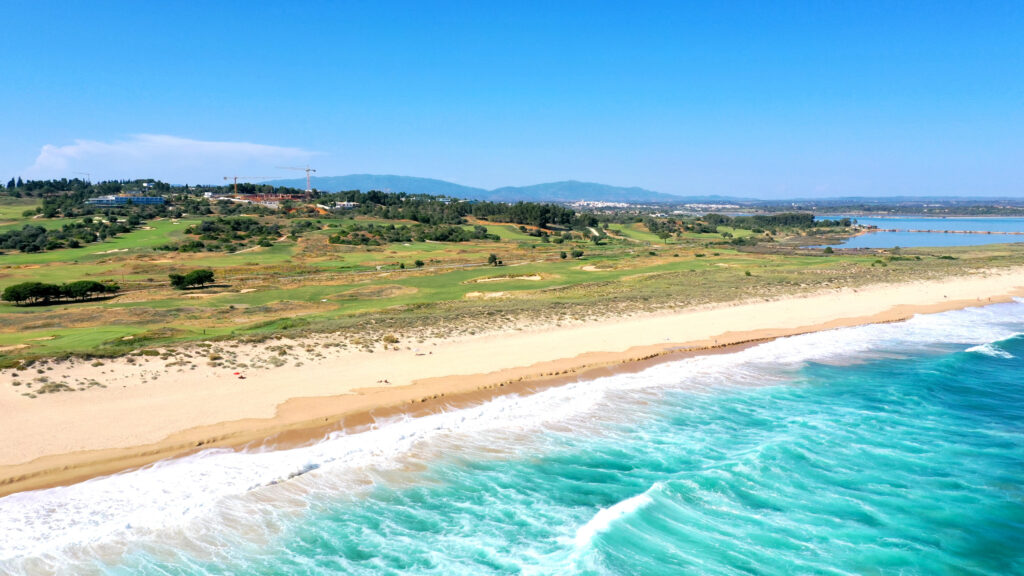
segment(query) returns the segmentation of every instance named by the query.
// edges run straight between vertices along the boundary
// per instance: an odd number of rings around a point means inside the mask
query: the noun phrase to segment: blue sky
[[[677,194],[720,194],[769,198],[853,195],[949,195],[1024,196],[1024,3],[872,2],[745,3],[625,2],[58,2],[8,0],[0,11],[0,72],[8,85],[0,94],[0,177],[73,177],[84,171],[96,179],[154,177],[177,183],[214,183],[229,175],[295,177],[303,174],[275,167],[312,165],[320,175],[371,173],[433,177],[485,188],[571,179],[641,187]]]

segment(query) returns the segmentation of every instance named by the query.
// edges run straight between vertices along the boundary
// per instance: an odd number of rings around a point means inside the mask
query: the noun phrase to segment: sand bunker
[[[476,291],[465,294],[465,299],[488,299],[503,298],[509,295],[508,293],[503,291],[489,292],[483,292]]]
[[[590,272],[605,271],[610,270],[610,268],[601,268],[597,266],[593,265],[586,265],[581,267],[581,270]]]
[[[4,346],[0,346],[0,352],[5,352],[17,350],[29,347],[27,344],[20,344],[18,345]]]
[[[116,253],[121,252],[126,252],[129,250],[126,248],[124,249],[113,249],[105,251],[99,252],[93,253],[97,255]]]
[[[543,280],[543,276],[539,274],[535,274],[533,275],[509,276],[499,276],[475,279],[470,281],[470,283],[479,283],[494,282],[518,280],[535,281]]]
[[[235,292],[231,291],[215,292],[209,292],[185,294],[182,296],[185,298],[204,298],[227,295],[238,294],[244,294],[256,291],[258,289],[252,288],[244,289]]]

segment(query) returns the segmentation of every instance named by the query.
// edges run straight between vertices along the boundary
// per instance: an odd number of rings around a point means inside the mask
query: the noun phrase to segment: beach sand
[[[157,357],[110,360],[98,367],[83,361],[60,363],[47,373],[54,379],[95,380],[107,386],[27,398],[9,370],[0,375],[0,435],[0,495],[79,481],[214,447],[237,447],[257,444],[292,445],[317,439],[331,429],[370,425],[374,419],[406,412],[414,414],[477,401],[508,391],[522,392],[597,374],[595,370],[630,369],[629,363],[665,359],[806,332],[870,323],[898,321],[913,315],[989,304],[1024,295],[1024,267],[935,281],[841,289],[811,295],[655,313],[559,326],[534,326],[442,340],[404,341],[374,352],[329,347],[330,335],[318,336],[302,342],[275,340],[263,343],[218,344],[245,359],[272,354],[269,347],[287,344],[288,365],[271,369],[253,370],[206,366],[205,356],[194,369]],[[18,375],[24,381],[36,374]]]

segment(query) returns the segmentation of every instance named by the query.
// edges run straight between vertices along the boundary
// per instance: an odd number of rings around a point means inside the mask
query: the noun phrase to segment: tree
[[[498,264],[498,258],[495,253],[490,253],[492,254],[489,254],[487,263],[492,266],[497,266]]]
[[[201,287],[207,284],[214,282],[214,271],[207,269],[198,269],[186,274],[185,278],[188,285],[198,285]]]
[[[83,300],[97,292],[101,293],[105,291],[104,286],[98,282],[89,280],[81,280],[65,284],[61,290],[62,296],[70,299],[79,300]]]
[[[834,252],[833,248],[830,246],[828,246],[824,248],[823,253],[828,254],[833,254]]]
[[[61,298],[61,287],[53,284],[46,284],[38,282],[26,282],[7,287],[0,296],[3,300],[12,302],[18,305],[27,302],[36,302],[49,303],[51,299]]]
[[[414,265],[418,268],[423,267],[425,263],[421,260],[417,260],[419,259],[415,260]]]
[[[567,258],[567,254],[565,251],[561,251],[558,256],[562,259],[566,259]]]
[[[571,251],[572,258],[576,259],[581,258],[584,254],[583,250],[575,249]]]
[[[5,301],[12,302],[16,305],[20,305],[31,298],[31,289],[35,283],[31,282],[27,282],[6,287],[0,297]]]
[[[19,176],[17,179],[16,183],[16,187],[19,188],[23,187],[24,184],[22,178]]]
[[[53,284],[47,284],[35,282],[30,289],[29,294],[32,299],[38,302],[40,301],[44,304],[48,304],[53,299],[59,299],[61,296],[61,290],[60,286]]]

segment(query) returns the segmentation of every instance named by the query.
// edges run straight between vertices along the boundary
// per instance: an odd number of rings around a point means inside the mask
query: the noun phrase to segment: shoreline
[[[852,326],[906,320],[910,316],[1005,302],[1024,294],[1024,268],[937,281],[885,285],[773,300],[636,316],[569,327],[540,327],[430,343],[430,356],[395,351],[372,354],[350,351],[307,367],[287,367],[251,376],[251,381],[219,380],[210,368],[135,386],[135,390],[98,390],[17,400],[29,412],[0,425],[8,439],[49,432],[55,437],[39,439],[25,450],[5,452],[0,459],[0,495],[69,484],[215,448],[288,448],[315,442],[334,430],[363,430],[380,420],[400,415],[416,416],[473,405],[509,393],[528,394],[558,385],[643,369],[651,365],[698,355],[731,352],[776,338]],[[146,407],[167,404],[167,421],[157,418],[147,428]],[[73,436],[95,427],[94,420],[110,422],[108,414],[123,414],[117,424],[80,437]],[[373,385],[370,376],[385,371],[395,372],[394,384]],[[281,390],[283,384],[293,384],[300,375],[310,381],[297,390]],[[250,401],[229,403],[241,389],[254,393]],[[10,397],[0,396],[0,407],[11,414]],[[83,364],[66,370],[99,371]],[[195,405],[206,402],[207,411],[197,414]],[[64,448],[83,445],[96,447],[76,450]],[[70,419],[65,426],[54,426],[60,419]],[[493,355],[499,345],[505,354]]]

